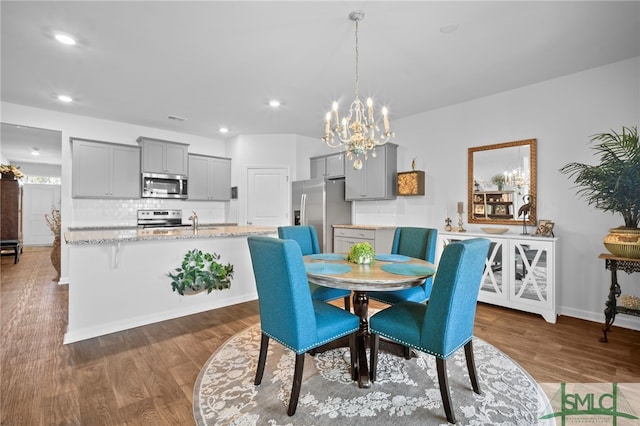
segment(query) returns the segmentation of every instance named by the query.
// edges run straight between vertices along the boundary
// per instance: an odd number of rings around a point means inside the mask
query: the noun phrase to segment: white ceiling
[[[343,111],[353,99],[355,84],[354,23],[347,18],[350,12],[361,8],[366,13],[359,30],[361,97],[373,96],[377,104],[389,106],[391,121],[417,113],[497,93],[633,57],[640,56],[640,1],[538,1],[534,2],[338,1],[128,1],[119,2],[5,1],[0,2],[1,24],[1,95],[2,101],[217,138],[220,125],[232,129],[228,136],[243,134],[297,134],[320,138],[324,130],[323,119],[333,100],[339,100]],[[71,34],[80,41],[75,47],[64,46],[53,39],[55,30]],[[72,104],[60,104],[54,97],[62,92],[76,99]],[[272,97],[284,103],[276,112],[266,105]],[[441,27],[457,23],[458,31],[442,33]],[[183,123],[166,119],[169,114],[188,118]]]

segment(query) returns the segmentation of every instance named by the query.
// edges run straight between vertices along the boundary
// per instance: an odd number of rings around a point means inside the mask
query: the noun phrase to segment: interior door
[[[53,206],[60,210],[60,185],[32,184],[24,184],[23,189],[23,242],[25,246],[36,245],[50,245],[53,243],[54,235],[48,227],[45,220],[45,214],[50,214]]]
[[[290,223],[289,212],[289,186],[288,177],[289,173],[287,168],[256,168],[247,168],[247,225],[264,226],[282,226]]]

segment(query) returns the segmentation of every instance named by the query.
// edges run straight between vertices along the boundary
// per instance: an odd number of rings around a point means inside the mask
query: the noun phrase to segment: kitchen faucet
[[[190,218],[188,219],[192,221],[192,227],[195,229],[199,228],[198,227],[198,217],[195,211],[192,211],[192,216],[188,217]]]

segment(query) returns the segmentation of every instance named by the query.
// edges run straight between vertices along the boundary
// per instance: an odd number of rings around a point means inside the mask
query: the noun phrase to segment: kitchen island
[[[277,237],[277,229],[273,227],[240,226],[194,227],[140,229],[130,228],[93,229],[87,230],[77,229],[65,232],[64,237],[69,249],[69,263],[68,324],[64,339],[65,344],[170,319],[257,299],[257,294],[246,237],[250,235],[268,235]],[[195,248],[220,255],[220,262],[234,264],[234,276],[230,289],[182,296],[172,290],[171,281],[167,273],[180,266],[185,253]]]

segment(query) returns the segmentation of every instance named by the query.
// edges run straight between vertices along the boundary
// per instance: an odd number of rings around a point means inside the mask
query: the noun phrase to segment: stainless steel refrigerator
[[[333,252],[333,224],[352,224],[352,202],[345,200],[345,178],[326,180],[322,178],[309,180],[292,182],[292,225],[311,225],[315,227],[317,232],[319,245],[322,252]]]

